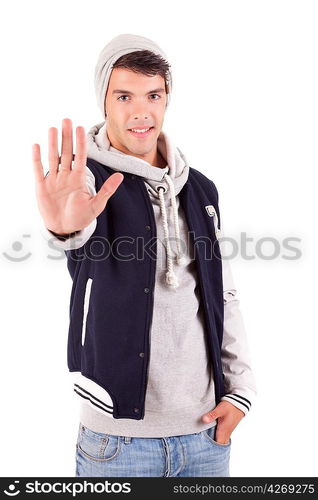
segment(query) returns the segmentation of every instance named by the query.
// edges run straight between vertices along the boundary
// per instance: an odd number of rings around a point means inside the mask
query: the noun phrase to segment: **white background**
[[[63,253],[51,251],[40,232],[31,159],[32,143],[40,143],[44,164],[47,170],[47,135],[49,126],[59,127],[59,142],[62,118],[71,118],[74,126],[83,125],[86,130],[103,119],[95,99],[93,75],[99,53],[109,40],[120,33],[133,33],[152,38],[167,54],[173,70],[174,89],[163,126],[188,159],[190,166],[200,170],[215,182],[219,192],[221,216],[227,235],[239,240],[244,231],[252,240],[248,245],[249,260],[239,255],[231,261],[246,326],[259,393],[255,406],[232,433],[231,476],[317,476],[317,262],[317,192],[318,74],[317,70],[318,10],[316,1],[163,1],[159,2],[51,1],[28,0],[2,4],[0,13],[1,79],[0,107],[1,111],[1,289],[1,476],[75,476],[75,445],[78,428],[78,405],[66,365],[69,296],[72,285]],[[279,248],[277,258],[265,259],[256,254],[255,242],[268,237],[275,238]],[[295,253],[284,249],[284,238],[299,238],[300,259],[285,259]],[[262,246],[263,253],[272,254],[273,245]]]

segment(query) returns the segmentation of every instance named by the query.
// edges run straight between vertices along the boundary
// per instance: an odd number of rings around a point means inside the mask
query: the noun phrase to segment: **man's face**
[[[127,154],[143,158],[145,159],[156,152],[157,148],[157,139],[159,135],[163,124],[167,98],[164,79],[159,75],[149,76],[138,73],[122,68],[114,68],[112,71],[105,100],[105,104],[107,127],[107,133],[112,146]],[[128,129],[135,128],[144,129],[151,127],[150,131],[145,133],[133,132]]]

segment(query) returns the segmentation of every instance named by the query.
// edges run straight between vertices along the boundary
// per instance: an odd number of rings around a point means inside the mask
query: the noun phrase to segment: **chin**
[[[132,148],[127,148],[130,152],[130,153],[134,155],[138,155],[143,156],[149,153],[151,153],[150,152],[152,148],[146,148],[148,149],[142,148],[144,149],[138,148],[140,149],[135,148],[131,149]]]

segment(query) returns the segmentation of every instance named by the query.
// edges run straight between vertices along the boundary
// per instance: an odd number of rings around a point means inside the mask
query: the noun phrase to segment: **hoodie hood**
[[[165,238],[165,245],[167,261],[166,284],[176,289],[179,284],[176,276],[173,270],[174,259],[171,249],[166,207],[171,204],[173,217],[172,221],[174,228],[177,250],[176,263],[179,265],[184,265],[185,261],[181,248],[178,215],[178,209],[177,196],[188,179],[189,171],[189,166],[185,157],[178,147],[175,146],[167,133],[161,130],[157,142],[157,147],[160,153],[167,163],[165,168],[156,167],[144,160],[132,155],[128,155],[111,146],[107,133],[107,118],[106,120],[94,126],[88,131],[87,138],[87,156],[117,171],[130,173],[143,177],[150,197],[152,198],[152,202],[160,205],[161,217]]]

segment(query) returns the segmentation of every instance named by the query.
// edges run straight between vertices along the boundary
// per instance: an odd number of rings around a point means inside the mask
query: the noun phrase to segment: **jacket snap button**
[[[149,292],[149,288],[145,287],[147,288],[144,288],[144,292],[147,293]]]
[[[134,412],[137,413],[139,412],[139,408],[134,408]]]
[[[144,352],[140,352],[139,355],[139,356],[143,358],[144,356]]]
[[[150,231],[151,227],[150,225],[146,225],[145,227],[148,231],[149,229]]]

